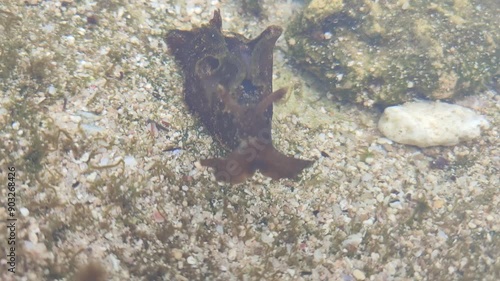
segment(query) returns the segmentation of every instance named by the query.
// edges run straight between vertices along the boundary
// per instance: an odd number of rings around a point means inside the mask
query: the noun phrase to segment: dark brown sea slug
[[[189,30],[171,30],[166,37],[166,42],[182,70],[185,78],[184,88],[185,94],[185,101],[192,112],[197,115],[213,137],[231,152],[226,158],[217,158],[201,160],[201,164],[215,169],[215,175],[218,180],[234,183],[239,183],[251,176],[258,170],[263,174],[275,179],[296,177],[304,168],[310,166],[313,162],[287,156],[276,150],[272,144],[271,129],[274,102],[280,100],[287,93],[285,88],[272,92],[273,49],[276,41],[282,32],[282,27],[270,26],[257,37],[251,40],[237,34],[225,35],[221,31],[222,20],[218,9],[208,24]]]

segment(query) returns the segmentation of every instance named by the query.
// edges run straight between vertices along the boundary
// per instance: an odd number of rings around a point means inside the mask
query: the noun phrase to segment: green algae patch
[[[313,0],[290,24],[285,35],[291,56],[299,67],[311,73],[331,91],[338,99],[370,106],[377,104],[386,106],[401,103],[415,99],[450,100],[477,93],[492,85],[499,70],[498,60],[500,32],[498,28],[500,21],[496,16],[494,1],[457,1],[441,4],[431,4],[424,1],[400,1],[394,3],[359,0],[346,2],[336,1],[326,4],[320,0]]]

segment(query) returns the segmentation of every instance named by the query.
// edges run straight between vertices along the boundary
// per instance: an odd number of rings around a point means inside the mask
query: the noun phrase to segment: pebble
[[[353,271],[353,275],[356,279],[357,280],[365,280],[366,278],[365,273],[358,269],[356,269]]]
[[[201,7],[199,6],[195,6],[193,10],[195,14],[200,15],[202,12],[203,11]]]
[[[261,235],[261,239],[263,243],[269,244],[273,243],[274,239],[272,236],[273,235],[269,235],[263,232]]]
[[[97,177],[97,173],[95,172],[93,172],[87,176],[87,180],[90,182],[94,182],[95,181]]]
[[[401,209],[399,210],[403,209],[402,205],[400,201],[397,201],[393,202],[389,204],[391,208],[397,209]]]
[[[445,202],[443,202],[445,201],[441,199],[437,199],[433,201],[433,208],[436,209],[442,208]]]
[[[191,265],[196,265],[197,263],[197,261],[194,257],[190,256],[187,258],[187,263]]]
[[[440,253],[439,250],[436,249],[432,251],[431,254],[431,259],[435,259],[439,254]]]
[[[175,248],[171,250],[173,251],[172,252],[173,256],[176,260],[180,260],[182,257],[182,251],[179,249]]]
[[[48,89],[48,93],[51,95],[54,95],[56,92],[56,88],[52,85],[50,85]]]
[[[314,260],[318,261],[323,259],[324,257],[324,255],[321,249],[316,249],[314,252]]]
[[[362,235],[361,233],[357,233],[349,236],[342,242],[342,247],[344,247],[344,248],[350,245],[356,247],[362,242]]]
[[[133,156],[129,155],[127,155],[126,157],[125,155],[124,161],[125,165],[131,167],[135,167],[137,165],[137,161],[136,160]]]
[[[478,226],[476,224],[471,221],[468,223],[468,227],[472,229],[474,229]]]
[[[228,260],[232,261],[235,260],[236,256],[236,254],[237,254],[235,249],[230,249],[228,253]]]
[[[438,232],[438,237],[445,239],[449,238],[448,237],[448,236],[444,231],[440,230]]]
[[[120,269],[120,260],[113,254],[111,254],[107,256],[107,258],[109,262],[112,266],[112,269],[115,271],[119,271]]]
[[[29,210],[27,208],[23,207],[22,206],[19,210],[22,216],[27,217],[29,214]]]
[[[485,129],[489,127],[488,121],[482,116],[476,113],[472,110],[458,105],[440,102],[411,102],[398,106],[387,107],[379,120],[378,127],[381,133],[386,137],[396,142],[409,145],[414,145],[419,147],[444,146],[450,146],[455,145],[463,141],[471,140],[479,137],[481,133],[481,129]]]
[[[217,225],[216,228],[216,232],[220,234],[224,234],[224,229],[223,225]]]
[[[40,231],[34,230],[33,230],[28,233],[28,237],[29,241],[35,244],[39,243],[38,242],[38,237],[37,233]]]

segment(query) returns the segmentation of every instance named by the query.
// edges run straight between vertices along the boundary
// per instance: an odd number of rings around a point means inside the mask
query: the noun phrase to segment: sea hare
[[[283,88],[273,92],[272,85],[273,49],[276,41],[283,31],[280,26],[270,26],[257,37],[251,40],[237,34],[226,35],[221,32],[222,22],[220,11],[216,10],[213,17],[208,24],[189,30],[171,30],[166,37],[166,42],[184,74],[184,99],[191,112],[198,116],[203,124],[216,140],[232,152],[225,158],[204,159],[199,163],[214,169],[216,179],[234,184],[242,182],[258,170],[263,174],[273,179],[294,178],[305,168],[311,165],[313,161],[303,160],[287,156],[276,150],[272,144],[271,129],[273,110],[273,103],[283,98],[287,90]]]

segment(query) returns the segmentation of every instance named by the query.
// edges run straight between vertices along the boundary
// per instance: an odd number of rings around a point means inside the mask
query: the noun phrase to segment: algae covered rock
[[[389,105],[397,104],[419,98],[426,98],[434,100],[451,99],[478,92],[491,85],[496,88],[499,76],[500,36],[499,3],[495,0],[461,0],[434,2],[419,0],[382,1],[362,0],[345,1],[341,0],[312,0],[302,13],[298,14],[288,27],[286,37],[291,56],[299,66],[307,70],[326,84],[332,94],[340,99],[360,103],[369,106],[374,104]]]

